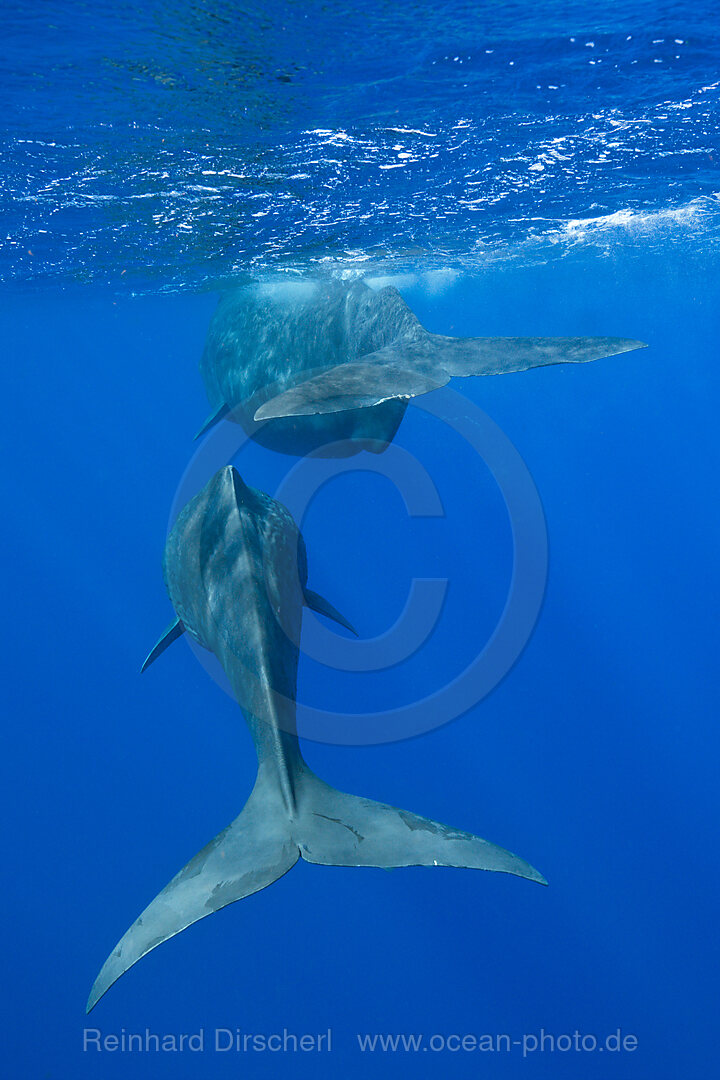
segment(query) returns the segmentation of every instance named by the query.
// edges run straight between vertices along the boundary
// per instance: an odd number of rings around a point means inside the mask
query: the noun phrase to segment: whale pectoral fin
[[[141,673],[176,640],[184,633],[185,629],[184,625],[178,616],[166,629],[145,660],[141,668]]]
[[[119,942],[106,961],[93,985],[87,1005],[88,1012],[119,977],[151,950],[194,923],[231,903],[257,892],[274,882],[292,868],[299,857],[298,846],[292,841],[288,822],[278,808],[278,801],[258,783],[240,815],[189,862],[148,906]]]
[[[437,359],[448,376],[457,377],[490,375],[520,371],[542,366],[567,363],[582,363],[647,347],[645,343],[636,340],[612,337],[559,337],[553,338],[531,337],[516,337],[459,338],[433,335]]]
[[[523,859],[500,847],[481,838],[391,806],[340,792],[311,774],[306,777],[302,803],[303,815],[297,832],[302,856],[308,862],[325,865],[381,867],[386,869],[409,866],[441,866],[479,869],[509,873],[547,885],[543,876]]]
[[[339,365],[314,376],[266,402],[256,412],[254,418],[258,422],[274,418],[335,413],[374,406],[393,398],[408,399],[428,392],[446,384],[450,376],[431,363],[432,353],[424,342],[398,346],[391,346],[365,356],[360,360]]]
[[[194,441],[198,439],[213,427],[231,411],[230,407],[227,403],[223,402],[206,420],[194,437]]]
[[[358,637],[357,632],[350,622],[328,601],[317,593],[306,588],[304,590],[304,601],[306,606],[319,613],[335,621],[347,629],[353,634]]]

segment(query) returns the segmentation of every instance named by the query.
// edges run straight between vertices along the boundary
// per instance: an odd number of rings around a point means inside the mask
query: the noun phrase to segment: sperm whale
[[[397,808],[337,791],[314,774],[301,755],[294,716],[302,610],[305,604],[353,629],[330,603],[307,587],[307,560],[304,541],[290,513],[278,501],[246,485],[233,466],[222,468],[182,510],[167,539],[164,555],[164,578],[176,618],[150,654],[144,668],[184,632],[217,656],[226,672],[253,738],[258,760],[257,780],[241,814],[186,864],[134,922],[107,958],[92,988],[87,1007],[88,1013],[116,980],[149,951],[202,918],[273,883],[301,858],[316,864],[355,867],[449,866],[504,872],[545,884],[544,877],[523,859],[479,837]]]
[[[488,337],[460,338],[427,332],[394,286],[374,290],[364,282],[329,279],[258,283],[224,293],[212,318],[200,366],[212,412],[197,435],[201,435],[224,417],[239,423],[250,437],[273,450],[298,455],[322,451],[333,456],[348,456],[364,449],[380,453],[394,438],[410,399],[447,384],[452,377],[483,376],[522,371],[545,365],[586,362],[644,347],[644,342],[618,337]]]

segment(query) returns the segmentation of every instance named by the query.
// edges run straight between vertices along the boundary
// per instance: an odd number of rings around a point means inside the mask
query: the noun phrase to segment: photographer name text
[[[248,1033],[236,1028],[217,1027],[209,1030],[201,1028],[194,1032],[174,1033],[170,1032],[158,1033],[146,1028],[144,1032],[129,1032],[122,1028],[119,1032],[104,1032],[97,1028],[84,1028],[82,1047],[84,1052],[119,1053],[147,1052],[151,1053],[256,1052],[332,1052],[332,1029],[319,1033],[309,1033],[297,1034],[286,1029],[271,1033]]]

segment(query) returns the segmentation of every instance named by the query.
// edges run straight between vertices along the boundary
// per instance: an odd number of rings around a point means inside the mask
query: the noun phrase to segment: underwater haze
[[[10,1079],[543,1076],[550,1080],[671,1080],[712,1074],[717,1059],[720,28],[711,2],[185,3],[6,2],[1,13],[3,428],[4,742],[2,785],[6,842],[2,1074]],[[397,289],[431,333],[462,336],[622,336],[649,348],[578,365],[451,382],[483,432],[497,425],[507,443],[501,466],[524,461],[544,510],[534,534],[541,610],[486,694],[418,732],[383,727],[385,715],[448,688],[491,641],[518,573],[518,520],[508,510],[508,473],[483,458],[451,420],[453,397],[411,402],[390,452],[360,455],[317,487],[302,522],[309,582],[354,624],[362,641],[390,639],[414,580],[447,579],[438,620],[408,654],[375,669],[326,662],[307,614],[299,672],[300,737],[304,710],[338,718],[319,734],[307,720],[303,752],[322,779],[345,791],[399,806],[480,835],[523,856],[548,879],[548,889],[510,875],[437,867],[393,870],[298,864],[285,878],[193,926],[148,954],[113,987],[87,1018],[84,1003],[108,951],[176,871],[241,811],[255,780],[255,753],[239,708],[183,640],[140,676],[140,664],[173,615],[161,574],[168,523],[214,454],[229,454],[242,440],[226,420],[203,441],[192,442],[210,409],[198,367],[209,323],[222,289],[259,281],[268,290],[332,275]],[[232,459],[245,482],[281,499],[297,461],[249,442]],[[415,514],[392,479],[392,453],[417,464],[440,494],[441,513]],[[127,1046],[127,1035],[170,1039],[165,1048]],[[380,718],[366,740],[352,716]]]

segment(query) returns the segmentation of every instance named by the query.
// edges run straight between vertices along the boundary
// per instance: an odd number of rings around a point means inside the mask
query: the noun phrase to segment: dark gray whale
[[[221,469],[181,512],[169,536],[164,555],[164,577],[177,618],[152,652],[145,666],[184,631],[217,655],[229,678],[252,735],[258,756],[258,775],[252,792],[241,814],[184,867],[142,913],[108,957],[91,990],[88,1012],[119,976],[152,949],[200,919],[271,884],[289,870],[301,856],[310,863],[342,866],[399,867],[412,865],[466,867],[505,872],[545,884],[544,878],[524,860],[478,837],[393,807],[340,792],[317,778],[302,758],[295,726],[295,700],[299,637],[304,603],[348,625],[329,603],[306,588],[307,568],[304,541],[287,509],[267,495],[247,486],[231,466]]]
[[[394,287],[373,290],[361,281],[346,282],[331,278],[246,286],[223,295],[211,321],[200,368],[213,411],[199,433],[203,433],[224,416],[239,423],[250,436],[271,449],[300,456],[341,441],[344,445],[325,451],[341,457],[366,449],[379,453],[393,440],[410,398],[445,385],[453,377],[492,375],[554,364],[585,362],[645,347],[640,341],[614,337],[522,338],[457,338],[427,332]]]

